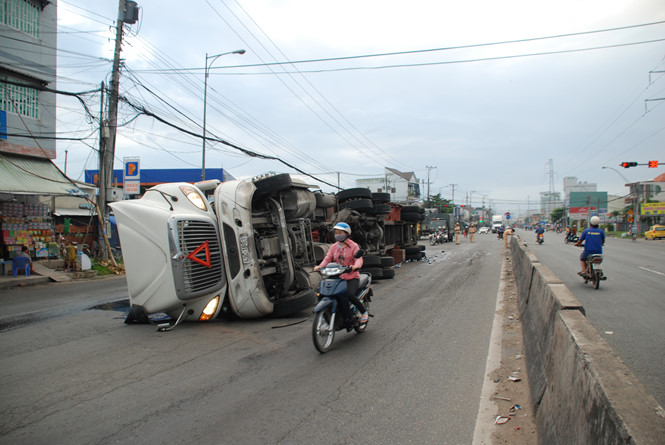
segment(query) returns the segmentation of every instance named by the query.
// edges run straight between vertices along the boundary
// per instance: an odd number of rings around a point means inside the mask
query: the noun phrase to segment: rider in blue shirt
[[[544,237],[544,232],[545,232],[542,226],[538,226],[538,227],[535,231],[537,239],[536,240],[537,242],[539,235],[543,235],[543,239]]]
[[[602,254],[602,250],[605,240],[605,234],[603,230],[599,228],[600,219],[597,215],[590,218],[590,223],[591,227],[585,229],[579,239],[575,244],[576,246],[580,246],[582,242],[585,242],[584,250],[580,257],[582,268],[582,272],[578,272],[578,275],[584,276],[586,272],[586,263],[585,261],[588,256],[592,254]]]

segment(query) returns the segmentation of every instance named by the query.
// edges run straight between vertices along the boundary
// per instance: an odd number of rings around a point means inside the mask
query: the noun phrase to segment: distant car
[[[490,228],[485,226],[482,227],[481,226],[478,232],[479,234],[488,233],[490,232]]]
[[[650,239],[654,240],[657,239],[665,238],[665,225],[655,225],[650,227],[650,229],[646,232],[645,233],[645,237],[647,240]]]

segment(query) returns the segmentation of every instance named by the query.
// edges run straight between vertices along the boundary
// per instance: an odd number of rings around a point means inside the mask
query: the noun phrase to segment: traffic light
[[[659,161],[655,160],[657,161],[648,161],[648,168],[656,168],[658,167]]]
[[[636,162],[622,162],[620,165],[621,167],[626,168],[637,166],[639,164]]]

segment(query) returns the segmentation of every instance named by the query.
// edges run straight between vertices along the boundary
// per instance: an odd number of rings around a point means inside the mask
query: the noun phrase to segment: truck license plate
[[[245,264],[249,264],[251,262],[250,257],[248,241],[248,235],[246,234],[240,234],[239,237],[240,250],[243,263]]]

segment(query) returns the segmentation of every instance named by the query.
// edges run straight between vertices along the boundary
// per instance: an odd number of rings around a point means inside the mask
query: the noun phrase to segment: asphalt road
[[[546,232],[544,245],[535,244],[535,232],[519,230],[517,232],[528,244],[529,249],[560,278],[584,306],[587,318],[618,354],[636,376],[654,396],[661,406],[665,406],[665,318],[665,241],[652,241],[608,238],[605,245],[602,269],[608,280],[602,281],[597,291],[590,283],[585,285],[582,279],[576,274],[581,268],[579,259],[582,249],[571,244],[564,244],[564,235]]]
[[[0,301],[10,303],[11,313],[0,320],[23,318],[24,323],[9,325],[0,334],[0,372],[3,396],[0,402],[0,444],[69,443],[260,443],[291,444],[314,443],[403,443],[470,444],[473,438],[504,251],[502,242],[490,235],[480,235],[476,244],[428,246],[431,262],[407,263],[398,269],[395,280],[375,281],[371,311],[375,316],[363,335],[338,333],[332,351],[320,355],[311,343],[311,313],[304,312],[288,318],[185,324],[162,334],[149,325],[123,325],[124,313],[112,310],[86,310],[88,300],[116,300],[127,295],[121,280],[100,281],[77,297],[74,290],[59,298],[57,294],[63,283],[0,292]],[[43,316],[31,324],[28,314],[33,313],[59,312],[52,318]],[[71,310],[63,310],[57,299],[66,297]]]

